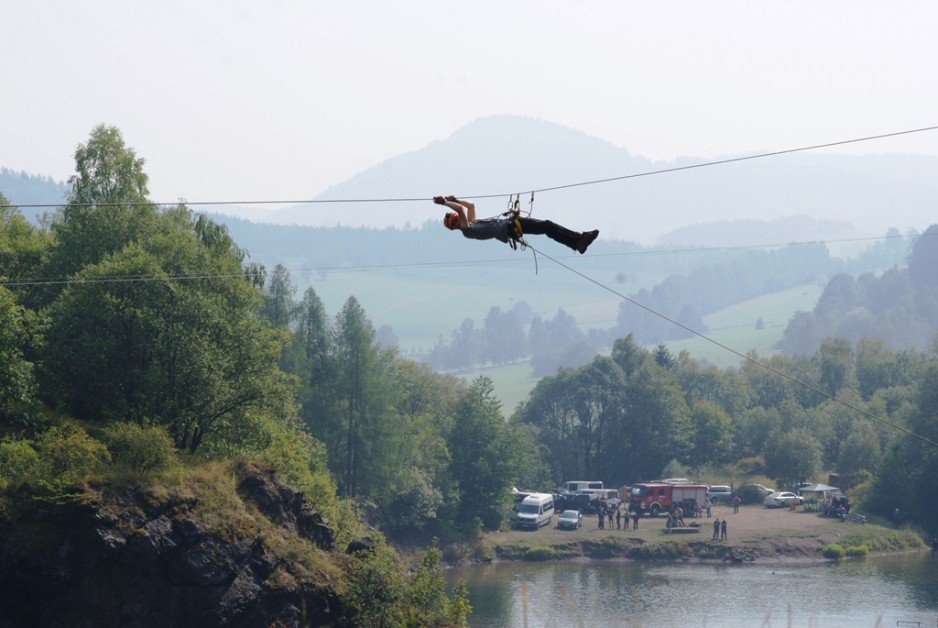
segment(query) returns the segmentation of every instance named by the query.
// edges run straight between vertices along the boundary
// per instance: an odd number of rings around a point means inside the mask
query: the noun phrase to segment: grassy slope
[[[297,276],[298,294],[311,285],[324,302],[329,313],[334,315],[349,296],[354,295],[363,306],[376,327],[390,325],[398,338],[403,353],[429,350],[441,335],[446,341],[466,317],[474,319],[477,326],[481,326],[488,311],[494,306],[507,310],[520,301],[526,301],[535,313],[550,318],[559,307],[574,316],[582,328],[608,328],[615,324],[620,298],[539,257],[537,275],[531,257],[527,255],[518,262],[465,266],[397,268],[384,271],[352,272],[331,272],[325,278],[313,275],[305,281]],[[563,259],[565,263],[576,262],[575,268],[626,293],[653,286],[663,280],[664,274],[630,273],[625,284],[617,281],[618,270],[608,263],[600,264],[584,259]]]
[[[705,323],[709,329],[708,336],[742,353],[755,349],[763,356],[775,353],[774,346],[781,338],[789,319],[797,310],[812,310],[823,288],[819,285],[811,284],[769,294],[722,309],[704,318]],[[706,359],[709,363],[722,368],[738,365],[740,358],[699,337],[668,343],[673,354],[686,349],[696,359]],[[758,331],[754,325],[759,317],[763,318],[764,328]]]

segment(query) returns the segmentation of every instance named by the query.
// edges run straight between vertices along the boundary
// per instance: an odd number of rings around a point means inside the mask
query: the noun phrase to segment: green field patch
[[[359,271],[332,271],[320,274],[308,273],[295,277],[298,296],[310,285],[323,301],[328,313],[335,315],[350,296],[356,296],[376,328],[387,325],[392,327],[404,355],[427,351],[441,338],[448,342],[452,332],[468,317],[480,328],[488,311],[497,306],[505,312],[521,301],[527,302],[534,313],[550,319],[561,307],[575,318],[582,329],[607,328],[615,325],[621,298],[540,257],[536,275],[532,257],[525,263],[511,258],[478,265],[418,266],[383,270],[379,268]],[[667,278],[665,273],[628,272],[626,282],[619,282],[622,274],[617,265],[621,260],[562,259],[562,261],[625,294],[652,287]]]
[[[532,376],[530,365],[526,362],[516,364],[473,370],[460,375],[469,381],[481,375],[488,377],[493,380],[495,396],[501,401],[503,413],[507,416],[511,414],[519,403],[527,399],[529,393],[537,383],[538,379]]]
[[[798,311],[812,310],[823,288],[815,284],[809,284],[762,296],[724,308],[703,318],[708,329],[707,336],[743,354],[754,349],[763,357],[777,353],[775,346],[780,340],[791,316]],[[699,337],[666,343],[674,354],[686,349],[694,359],[704,360],[720,368],[737,366],[741,360],[738,356]],[[757,330],[757,321],[762,318],[762,328]]]

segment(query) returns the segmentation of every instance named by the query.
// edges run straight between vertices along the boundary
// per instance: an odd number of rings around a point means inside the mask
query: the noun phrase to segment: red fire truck
[[[695,511],[695,504],[704,509],[706,501],[707,486],[692,484],[674,484],[658,482],[634,484],[629,491],[629,510],[643,515],[648,514],[653,517],[657,517],[660,512],[668,512],[671,507],[680,507],[691,517]]]

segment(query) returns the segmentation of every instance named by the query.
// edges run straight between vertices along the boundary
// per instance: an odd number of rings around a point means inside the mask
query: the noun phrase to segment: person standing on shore
[[[600,529],[604,529],[605,515],[605,511],[603,508],[599,508],[598,513],[598,528]]]
[[[892,516],[893,526],[894,528],[898,528],[901,517],[900,510],[898,507],[896,507]]]
[[[728,540],[727,531],[727,521],[725,517],[721,523],[720,530],[721,530],[720,534],[721,540]]]
[[[732,501],[733,506],[734,510],[734,514],[738,514],[741,501],[741,500],[738,494],[734,494]]]
[[[711,497],[707,496],[705,504],[707,518],[711,518],[712,503],[710,498]]]
[[[616,527],[617,530],[621,529],[621,512],[619,508],[617,508],[615,513]]]
[[[720,521],[718,517],[713,521],[713,533],[712,540],[718,540],[720,532]]]

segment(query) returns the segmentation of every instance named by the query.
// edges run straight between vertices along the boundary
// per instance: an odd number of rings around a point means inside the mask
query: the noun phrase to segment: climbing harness
[[[515,252],[520,244],[522,251],[526,250],[530,247],[525,240],[521,222],[520,193],[517,193],[513,201],[509,195],[508,210],[501,215],[510,218],[510,222],[508,234],[509,239],[508,243]],[[530,217],[533,212],[534,197],[534,193],[532,190],[527,217]],[[535,267],[535,274],[538,274],[538,268],[537,255],[533,248],[531,248],[534,255]]]
[[[508,220],[508,226],[507,233],[509,246],[516,252],[520,244],[522,251],[530,248],[534,256],[535,266],[535,275],[539,271],[536,251],[530,247],[524,238],[524,234],[521,221],[521,217],[522,211],[520,201],[520,193],[509,195],[508,199],[507,210],[500,214],[491,217],[485,220],[504,218]],[[533,212],[534,202],[534,193],[532,190],[529,202],[529,207],[525,214],[529,218]]]

